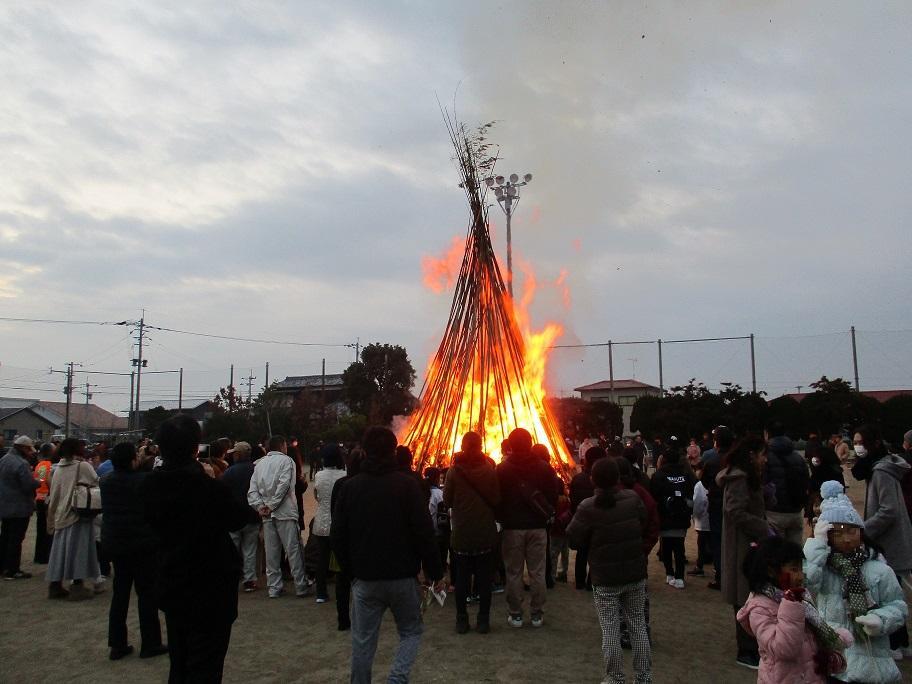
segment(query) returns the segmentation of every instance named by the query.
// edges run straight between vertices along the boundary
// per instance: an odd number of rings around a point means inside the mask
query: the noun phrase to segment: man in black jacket
[[[532,454],[533,441],[529,431],[518,427],[509,436],[510,455],[497,466],[497,474],[501,492],[501,502],[498,513],[498,519],[504,528],[502,546],[502,551],[506,568],[506,593],[509,610],[508,625],[515,627],[523,627],[523,567],[528,566],[531,592],[530,609],[532,627],[543,626],[543,607],[546,596],[545,578],[547,545],[546,529],[550,522],[547,509],[554,510],[559,494],[556,484],[556,475],[551,465]]]
[[[331,526],[331,543],[344,574],[352,578],[352,642],[351,683],[369,683],[383,614],[388,607],[393,613],[400,639],[388,681],[406,681],[418,650],[423,630],[416,577],[422,564],[426,578],[434,582],[437,592],[443,589],[441,561],[425,496],[415,478],[396,466],[396,436],[387,428],[373,427],[366,432],[362,445],[366,454],[359,473],[344,484],[337,493]]]
[[[146,519],[159,538],[159,569],[157,587],[159,606],[165,613],[168,633],[170,660],[169,684],[188,682],[220,682],[233,622],[237,617],[237,587],[241,574],[241,559],[228,534],[258,520],[256,512],[236,500],[224,484],[207,476],[196,458],[201,437],[200,425],[189,415],[179,414],[161,424],[156,440],[160,446],[164,466],[149,474],[144,483],[144,491]]]
[[[150,658],[168,653],[168,648],[162,644],[160,623],[155,595],[155,579],[157,538],[145,520],[142,488],[147,473],[136,470],[138,462],[135,446],[128,441],[114,445],[110,459],[114,471],[101,479],[99,484],[102,497],[102,519],[101,544],[104,555],[109,558],[114,569],[113,589],[109,614],[108,642],[111,660],[118,660],[134,651],[128,643],[126,622],[131,590],[135,586],[137,596],[141,643],[140,658]]]
[[[780,535],[788,540],[800,545],[803,541],[804,511],[807,501],[810,475],[807,463],[801,455],[795,450],[792,441],[785,434],[785,429],[782,423],[777,421],[770,424],[767,430],[768,447],[765,483],[775,484],[775,501],[767,503],[766,510],[767,519]]]

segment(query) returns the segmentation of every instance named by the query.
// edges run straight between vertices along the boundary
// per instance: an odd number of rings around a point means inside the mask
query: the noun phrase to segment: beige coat
[[[723,490],[722,568],[722,594],[725,601],[739,607],[745,604],[750,590],[747,579],[742,572],[742,567],[751,542],[758,542],[767,536],[769,528],[765,516],[765,509],[762,488],[752,491],[747,484],[747,473],[737,468],[726,468],[717,475],[716,482]]]
[[[50,479],[50,491],[48,499],[47,525],[48,533],[52,534],[57,530],[62,530],[80,521],[78,514],[71,509],[71,501],[77,482],[97,486],[99,479],[94,469],[89,463],[72,459],[63,459],[57,465]]]

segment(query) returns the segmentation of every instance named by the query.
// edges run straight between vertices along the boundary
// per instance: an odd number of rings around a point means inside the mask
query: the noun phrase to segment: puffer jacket
[[[0,518],[29,518],[35,510],[35,491],[39,486],[39,482],[34,479],[32,471],[27,462],[14,446],[4,456],[0,457]]]
[[[474,455],[457,454],[452,467],[448,470],[443,495],[443,505],[452,510],[450,546],[457,552],[480,552],[495,548],[497,537],[495,511],[500,502],[500,490],[494,463],[482,454]]]
[[[855,644],[845,650],[847,665],[846,671],[836,676],[837,680],[872,683],[889,683],[902,681],[902,677],[892,657],[888,634],[898,629],[905,624],[908,612],[900,586],[894,573],[886,563],[876,559],[867,560],[862,567],[863,579],[876,606],[869,612],[879,616],[883,622],[883,634],[876,637],[861,637],[854,631],[847,612],[843,594],[844,580],[827,566],[830,548],[826,541],[812,537],[805,542],[804,551],[805,558],[804,565],[805,585],[817,598],[818,611],[831,627],[848,629],[855,637]]]
[[[737,612],[737,620],[745,630],[757,639],[760,656],[760,665],[757,684],[825,684],[827,678],[816,671],[815,657],[819,649],[816,640],[810,629],[806,627],[804,606],[803,602],[784,600],[777,602],[765,595],[751,593],[746,604]]]
[[[326,537],[330,535],[332,511],[331,504],[331,498],[334,486],[337,480],[345,477],[346,473],[345,469],[326,468],[316,473],[314,481],[314,495],[318,504],[313,527],[313,534],[322,537]]]
[[[912,571],[912,524],[907,513],[902,488],[903,480],[912,468],[903,458],[892,454],[882,458],[874,465],[872,474],[867,486],[865,531],[868,537],[883,549],[886,561],[895,572],[902,573]]]
[[[643,535],[647,525],[647,511],[641,499],[635,492],[626,489],[615,491],[616,504],[608,509],[597,505],[596,500],[601,490],[596,489],[596,496],[588,498],[581,503],[567,529],[570,546],[577,549],[587,547],[589,551],[588,561],[593,585],[602,586],[618,586],[644,580],[647,575],[647,561],[643,546]]]
[[[768,445],[768,456],[765,482],[775,484],[775,502],[767,508],[772,512],[793,513],[802,511],[807,503],[810,476],[806,461],[795,449],[791,440],[784,436],[770,438]]]

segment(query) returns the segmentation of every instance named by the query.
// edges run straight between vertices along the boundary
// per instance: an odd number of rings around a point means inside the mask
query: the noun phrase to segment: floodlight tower
[[[520,182],[518,174],[512,173],[507,180],[503,175],[485,178],[486,185],[493,190],[498,203],[506,216],[507,265],[509,294],[513,299],[512,241],[511,226],[512,214],[520,199],[519,188],[528,184],[532,179],[532,174],[526,173]]]

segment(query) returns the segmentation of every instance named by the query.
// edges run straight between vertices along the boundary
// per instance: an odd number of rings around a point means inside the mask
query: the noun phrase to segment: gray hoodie
[[[872,475],[868,482],[865,512],[865,531],[868,537],[882,548],[888,565],[897,573],[912,571],[912,523],[907,512],[901,487],[901,481],[910,469],[910,465],[903,459],[895,455],[891,454],[879,460],[874,467]]]

